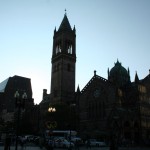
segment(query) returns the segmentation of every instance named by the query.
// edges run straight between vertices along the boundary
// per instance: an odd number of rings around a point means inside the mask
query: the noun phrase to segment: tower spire
[[[72,31],[72,29],[66,14],[66,8],[65,10],[65,14],[63,19],[58,30],[58,31],[62,31],[67,30],[68,31]]]
[[[135,77],[135,82],[136,84],[139,80],[139,78],[136,70]]]
[[[67,15],[66,11],[67,11],[65,8],[65,15]]]

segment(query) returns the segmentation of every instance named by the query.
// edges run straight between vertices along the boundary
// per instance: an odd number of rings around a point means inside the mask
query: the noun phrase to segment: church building
[[[76,106],[75,112],[77,116],[76,121],[76,129],[79,133],[82,138],[95,138],[107,141],[109,141],[112,136],[117,142],[121,144],[125,141],[131,142],[136,144],[139,143],[143,143],[150,139],[150,77],[150,73],[144,78],[140,80],[136,72],[135,79],[132,83],[130,80],[130,73],[129,68],[127,69],[124,68],[119,60],[115,63],[114,67],[108,70],[108,80],[96,74],[94,70],[94,74],[90,81],[88,81],[84,88],[80,90],[79,86],[76,92],[75,87],[76,63],[76,30],[74,25],[73,29],[71,28],[66,12],[58,30],[54,29],[52,56],[51,63],[52,63],[51,74],[51,83],[50,94],[48,94],[46,89],[43,90],[43,98],[40,104],[40,109],[47,109],[49,105],[62,104],[72,105]]]

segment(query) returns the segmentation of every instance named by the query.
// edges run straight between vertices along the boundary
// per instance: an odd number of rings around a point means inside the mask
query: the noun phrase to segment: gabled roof
[[[150,71],[149,69],[149,74],[141,81],[150,81]]]
[[[81,92],[82,94],[85,90],[86,92],[86,90],[92,83],[92,81],[93,83],[95,79],[101,80],[102,81],[106,83],[110,83],[108,80],[95,74],[91,79],[82,90]]]
[[[72,30],[68,19],[66,14],[66,12],[62,21],[58,30],[58,31],[65,30],[70,30],[68,31]]]

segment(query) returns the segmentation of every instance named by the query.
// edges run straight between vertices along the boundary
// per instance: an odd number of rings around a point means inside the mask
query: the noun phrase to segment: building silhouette
[[[47,89],[43,89],[43,99],[40,104],[41,109],[47,109],[50,103],[51,104],[60,103],[64,103],[69,105],[73,103],[74,103],[75,87],[75,83],[76,63],[76,32],[75,25],[73,29],[72,29],[68,19],[66,12],[58,30],[54,30],[53,42],[52,57],[51,61],[52,65],[51,72],[51,87],[50,94],[47,93]]]
[[[31,79],[28,78],[15,75],[16,76],[10,77],[6,79],[0,83],[0,125],[1,123],[0,129],[0,133],[7,132],[12,133],[14,134],[17,127],[17,118],[18,108],[16,108],[16,100],[14,96],[15,92],[18,90],[21,97],[25,91],[27,95],[27,99],[25,101],[24,109],[21,110],[20,117],[20,124],[21,128],[20,133],[21,135],[21,132],[28,133],[32,132],[30,131],[36,131],[37,133],[38,127],[38,116],[39,109],[37,105],[34,105],[34,100],[32,97],[32,92]]]
[[[121,63],[117,60],[114,67],[109,71],[108,69],[108,79],[104,79],[104,78],[97,75],[95,70],[94,75],[84,88],[80,91],[79,104],[80,112],[79,110],[80,120],[80,132],[82,136],[86,138],[89,137],[96,137],[102,139],[109,140],[110,137],[116,138],[118,144],[128,143],[129,144],[141,144],[145,143],[149,141],[150,129],[150,119],[149,115],[150,111],[150,105],[149,101],[150,97],[150,74],[140,81],[136,72],[135,77],[134,83],[130,81],[129,68],[128,71],[121,65]]]
[[[51,64],[52,62],[51,73],[51,82],[50,93],[47,93],[47,89],[43,89],[43,96],[42,100],[38,106],[35,106],[32,97],[32,91],[30,81],[30,79],[17,76],[7,79],[0,84],[0,104],[1,110],[7,109],[8,112],[14,111],[14,99],[12,98],[16,88],[25,90],[29,96],[29,106],[33,109],[28,109],[26,117],[31,114],[32,125],[37,127],[35,131],[42,132],[46,129],[45,122],[50,119],[55,119],[58,125],[57,125],[56,129],[64,129],[77,130],[79,134],[83,139],[92,138],[96,138],[107,141],[115,139],[116,143],[121,144],[125,143],[132,144],[146,144],[150,139],[150,71],[144,79],[139,79],[136,71],[134,82],[130,81],[130,70],[124,68],[119,60],[117,60],[113,68],[108,69],[108,78],[106,79],[100,76],[94,70],[94,74],[82,90],[78,85],[77,91],[75,88],[76,64],[76,30],[74,26],[72,30],[66,12],[58,30],[54,29],[52,55]],[[54,106],[57,110],[53,116],[47,113],[49,106]],[[2,110],[1,115],[2,117]]]
[[[41,109],[47,109],[50,105],[60,103],[65,103],[70,106],[70,105],[75,104],[75,112],[78,118],[75,118],[76,128],[80,134],[81,138],[97,138],[110,141],[110,137],[116,138],[117,142],[120,143],[132,141],[132,143],[138,144],[139,143],[144,143],[145,141],[150,139],[150,105],[149,101],[150,97],[150,73],[143,79],[139,80],[137,73],[135,75],[135,79],[132,83],[130,80],[130,73],[129,68],[127,69],[124,68],[119,60],[115,63],[114,67],[108,70],[108,80],[96,74],[95,70],[93,76],[83,89],[78,88],[75,92],[75,69],[76,57],[75,26],[72,30],[66,14],[66,12],[58,30],[59,31],[54,30],[52,60],[51,85],[51,93],[47,95],[47,91],[45,88],[43,91],[43,99],[40,104]]]
[[[25,90],[26,94],[27,93],[28,98],[28,102],[26,104],[26,108],[29,105],[33,105],[34,103],[34,99],[32,97],[32,93],[31,80],[28,78],[23,77],[15,75],[16,76],[10,77],[6,79],[2,82],[0,84],[0,103],[1,101],[2,105],[0,105],[1,110],[5,109],[6,108],[8,112],[13,112],[15,109],[15,99],[14,95],[17,90],[19,90],[21,96]]]

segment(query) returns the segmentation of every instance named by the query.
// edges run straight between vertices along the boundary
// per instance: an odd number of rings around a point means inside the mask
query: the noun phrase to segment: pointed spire
[[[65,12],[64,17],[62,21],[58,30],[58,31],[63,30],[70,30],[68,31],[72,30],[68,19],[67,17],[66,10],[65,8]]]
[[[56,31],[56,27],[55,25],[54,34]]]
[[[128,66],[128,74],[130,77],[130,71]]]
[[[96,70],[94,70],[94,76],[96,76]]]
[[[78,84],[77,91],[77,93],[80,93],[80,89]]]
[[[67,15],[66,11],[67,11],[65,8],[65,15]]]
[[[73,30],[75,33],[76,31],[75,24]]]
[[[121,66],[121,64],[118,59],[117,57],[117,62],[113,64],[116,66]]]
[[[138,77],[137,72],[136,70],[135,79],[135,83],[139,82],[139,78]]]
[[[109,78],[110,72],[108,67],[108,72],[107,70],[108,74],[108,80]]]
[[[128,66],[128,70],[129,82],[130,80],[130,71]]]

